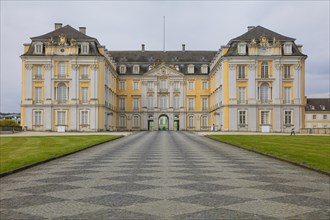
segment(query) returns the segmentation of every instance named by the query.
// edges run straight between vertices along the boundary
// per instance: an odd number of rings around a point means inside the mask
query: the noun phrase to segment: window
[[[243,65],[238,65],[238,78],[241,79],[245,79],[246,78],[245,75],[245,66]]]
[[[35,44],[34,47],[34,53],[37,54],[42,54],[43,52],[43,44],[40,42],[39,42]]]
[[[148,109],[153,109],[154,108],[153,101],[153,96],[148,96]]]
[[[42,103],[42,87],[35,87],[35,103]]]
[[[238,46],[238,54],[243,55],[247,54],[246,53],[246,43],[239,43]]]
[[[202,88],[203,90],[207,90],[208,88],[208,82],[206,81],[202,81]]]
[[[88,119],[88,111],[84,111],[86,110],[82,111],[81,112],[81,125],[88,125],[89,124]]]
[[[160,89],[162,89],[162,90],[167,88],[166,81],[167,80],[161,80],[160,85]]]
[[[284,54],[292,54],[292,44],[290,43],[285,43],[284,46]]]
[[[269,101],[269,87],[268,83],[263,83],[262,85],[261,83],[260,92],[260,99],[261,103],[268,103]]]
[[[153,90],[153,81],[148,81],[147,86],[148,90]]]
[[[188,64],[188,73],[194,73],[194,65],[190,64],[189,66]]]
[[[167,109],[167,97],[165,96],[160,96],[160,109],[163,109],[161,110],[166,109]]]
[[[270,123],[270,122],[269,115],[270,117],[269,111],[261,111],[261,125],[269,125]]]
[[[179,65],[175,65],[175,70],[177,71],[181,70],[179,68]]]
[[[57,88],[57,99],[58,103],[66,103],[67,97],[67,88],[65,84],[64,83],[60,83]]]
[[[194,81],[189,81],[188,84],[188,88],[189,90],[193,90],[194,88]]]
[[[62,62],[62,61],[58,63],[58,77],[61,78],[65,78],[66,76],[66,69],[65,62]]]
[[[202,111],[207,111],[208,109],[208,98],[202,98]]]
[[[88,67],[86,66],[82,66],[81,69],[81,75],[82,79],[88,79]]]
[[[124,109],[125,111],[125,103],[126,101],[124,97],[120,97],[119,102],[119,109],[123,111]]]
[[[284,65],[284,79],[290,79],[291,77],[291,72],[290,74],[291,69],[290,65]]]
[[[188,117],[188,127],[193,128],[194,126],[194,115],[193,117],[192,115]]]
[[[174,91],[179,91],[180,89],[180,85],[179,81],[175,81],[174,84]]]
[[[246,88],[244,87],[239,87],[239,96],[238,103],[241,104],[245,104],[246,102]]]
[[[208,126],[208,117],[206,116],[202,116],[201,118],[202,124],[202,128],[207,128]]]
[[[268,63],[269,62],[263,61],[261,65],[261,78],[269,78],[268,69]]]
[[[174,106],[173,106],[175,110],[178,110],[180,106],[179,105],[179,96],[177,95],[175,96],[174,97],[174,101],[173,99],[174,103]]]
[[[246,111],[239,111],[239,124],[241,125],[245,125],[246,123]]]
[[[133,68],[133,73],[137,74],[138,72],[139,74],[140,69],[139,65],[134,65]]]
[[[38,65],[36,66],[35,67],[35,79],[42,79],[42,66]]]
[[[284,87],[284,104],[290,104],[291,102],[291,87]]]
[[[66,111],[57,111],[57,125],[65,125],[66,123]]]
[[[201,73],[208,73],[208,66],[206,65],[202,65],[201,68]]]
[[[189,97],[188,102],[189,111],[193,111],[194,109],[194,105],[195,107],[194,102],[194,98],[190,98]]]
[[[138,81],[134,81],[133,84],[133,90],[138,90],[139,88],[139,82]]]
[[[133,110],[136,110],[134,111],[139,110],[139,98],[133,98]]]
[[[133,126],[134,128],[138,128],[139,126],[139,116],[135,115],[133,117]]]
[[[124,128],[126,127],[126,117],[122,115],[119,117],[119,127]]]
[[[327,119],[327,115],[323,115],[323,119],[326,120]]]
[[[41,124],[42,126],[42,112],[40,111],[34,111],[34,125],[40,126]]]
[[[120,65],[119,72],[122,73],[126,73],[126,66],[124,65]]]
[[[285,111],[285,114],[284,121],[285,119],[284,124],[287,125],[291,125],[292,123],[292,111]]]
[[[126,84],[125,86],[125,81],[120,81],[120,84],[119,89],[121,90],[125,90]]]
[[[88,54],[89,52],[89,44],[87,43],[82,43],[81,48],[81,54]]]
[[[82,103],[84,104],[88,103],[88,87],[82,87]]]
[[[316,120],[317,116],[316,118],[316,115],[311,116],[313,117],[313,120]]]

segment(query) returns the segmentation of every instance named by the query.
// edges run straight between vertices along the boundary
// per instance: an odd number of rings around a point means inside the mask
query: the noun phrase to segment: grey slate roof
[[[245,33],[231,40],[230,42],[235,41],[250,41],[254,38],[256,38],[257,41],[261,36],[267,36],[268,39],[273,39],[274,36],[277,40],[284,41],[295,41],[295,39],[290,37],[284,36],[275,32],[265,28],[261,26],[256,26],[256,27]]]
[[[140,66],[140,74],[147,72],[149,65],[152,65],[156,63],[164,62],[167,64],[179,65],[180,72],[187,73],[187,66],[192,63],[195,67],[195,74],[201,74],[201,65],[205,64],[209,65],[212,60],[216,55],[217,51],[164,51],[166,52],[160,51],[108,51],[108,53],[114,60],[117,64],[117,72],[119,73],[118,69],[121,64],[125,64],[127,69],[126,74],[132,73],[133,65],[138,63]]]
[[[330,111],[330,98],[307,98],[307,103],[305,107],[305,110],[308,111]],[[325,110],[322,109],[321,106],[324,106],[325,108]],[[312,106],[314,106],[314,109],[312,109]]]

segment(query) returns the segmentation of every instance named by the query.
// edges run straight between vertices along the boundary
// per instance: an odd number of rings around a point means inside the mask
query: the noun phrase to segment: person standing
[[[291,136],[294,135],[295,137],[295,130],[294,125],[291,130]]]

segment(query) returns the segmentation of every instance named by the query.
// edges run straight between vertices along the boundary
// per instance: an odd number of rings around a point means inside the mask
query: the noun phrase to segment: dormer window
[[[134,65],[133,68],[133,73],[137,74],[138,72],[139,74],[140,69],[139,65]]]
[[[208,66],[205,64],[201,66],[201,73],[208,73]]]
[[[292,54],[292,43],[290,42],[285,42],[283,48],[284,46],[284,53],[285,55],[289,55]]]
[[[119,70],[120,73],[126,73],[126,66],[124,65],[120,65]]]
[[[245,55],[246,53],[246,43],[244,42],[242,42],[238,44],[238,54],[241,55]]]
[[[310,105],[310,109],[313,110],[315,110],[315,107],[312,105]]]
[[[81,46],[81,54],[88,54],[89,52],[89,44],[87,43],[82,43]]]
[[[34,53],[37,54],[42,54],[43,52],[43,44],[41,42],[37,42],[34,46]]]
[[[178,71],[179,71],[179,65],[175,65],[175,70]]]
[[[188,65],[188,73],[194,73],[194,66],[195,65],[192,64]]]
[[[320,106],[321,110],[325,110],[325,106],[321,105]]]

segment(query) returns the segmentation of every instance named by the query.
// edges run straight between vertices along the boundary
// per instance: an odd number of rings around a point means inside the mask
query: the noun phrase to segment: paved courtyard
[[[47,163],[0,179],[1,186],[0,219],[164,219],[325,219],[329,219],[330,203],[329,177],[321,174],[250,152],[223,144],[186,132],[167,132],[141,132]]]

